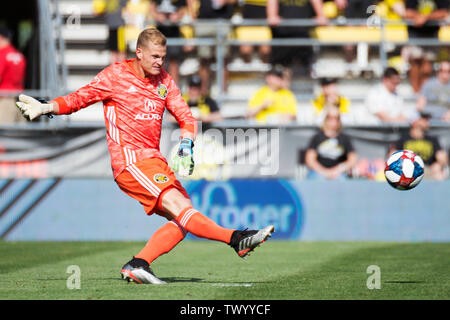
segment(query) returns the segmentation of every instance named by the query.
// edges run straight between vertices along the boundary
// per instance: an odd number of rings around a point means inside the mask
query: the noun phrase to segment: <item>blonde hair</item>
[[[167,41],[166,37],[160,31],[155,28],[147,28],[140,33],[137,42],[137,47],[140,48],[147,46],[148,42],[150,41],[155,45],[160,45],[165,46]]]

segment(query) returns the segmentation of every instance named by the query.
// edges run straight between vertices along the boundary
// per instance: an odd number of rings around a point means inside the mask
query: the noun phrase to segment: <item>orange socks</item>
[[[170,221],[157,230],[152,236],[145,246],[134,258],[140,258],[146,260],[150,264],[157,258],[162,255],[170,251],[182,240],[183,240],[186,234],[186,230],[176,221]]]
[[[202,214],[191,207],[188,207],[182,211],[178,218],[167,223],[157,230],[152,236],[145,246],[134,258],[140,258],[145,260],[150,264],[158,257],[170,251],[185,237],[188,231],[198,237],[220,241],[228,244],[231,240],[231,236],[234,230],[221,227],[212,220]]]
[[[177,219],[177,220],[184,229],[198,237],[205,238],[212,240],[220,241],[228,244],[230,242],[231,236],[234,230],[224,228],[218,225],[212,220],[191,207],[188,207],[181,212]]]

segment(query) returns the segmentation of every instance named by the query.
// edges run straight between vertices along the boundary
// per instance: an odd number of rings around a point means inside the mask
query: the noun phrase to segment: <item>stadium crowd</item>
[[[342,177],[356,165],[356,155],[350,140],[340,132],[343,126],[354,123],[354,99],[342,91],[342,81],[366,76],[367,69],[355,74],[352,66],[364,60],[364,46],[346,43],[345,32],[337,45],[346,67],[344,77],[334,77],[318,75],[314,67],[319,50],[313,46],[269,45],[267,41],[289,39],[320,39],[322,27],[327,27],[332,37],[338,27],[351,26],[346,19],[361,19],[367,22],[354,26],[368,31],[375,16],[387,19],[386,31],[390,34],[407,34],[404,40],[431,39],[449,41],[449,0],[328,0],[308,0],[298,1],[276,0],[92,0],[94,15],[104,18],[109,30],[107,44],[111,64],[133,55],[133,30],[138,32],[148,26],[157,26],[168,38],[199,39],[216,38],[218,31],[215,26],[219,20],[233,22],[221,26],[225,39],[252,40],[259,44],[242,44],[238,46],[225,46],[222,91],[227,92],[232,66],[251,67],[265,84],[248,95],[247,111],[241,117],[259,124],[309,123],[321,128],[311,141],[306,154],[306,164],[316,176],[332,178]],[[371,75],[372,83],[362,104],[372,124],[410,124],[412,129],[424,119],[450,123],[450,46],[421,46],[411,43],[396,46],[391,43],[385,48],[389,66],[382,71],[381,79]],[[187,41],[181,45],[168,45],[166,68],[178,84],[186,83],[184,97],[197,118],[206,123],[224,120],[221,104],[212,90],[214,66],[218,66],[213,45],[192,45]],[[311,99],[300,101],[292,85],[298,79],[307,79],[315,84]],[[338,161],[323,162],[323,145],[330,147],[330,138],[343,152]],[[3,59],[5,48],[0,40],[0,91],[6,78],[2,65],[17,64],[17,60]],[[415,99],[413,108],[408,107],[398,88],[401,83],[410,88],[408,100]],[[430,157],[440,159],[438,167],[443,169],[433,177],[445,177],[445,156]],[[284,24],[294,19],[310,19],[312,24],[296,26]],[[265,22],[257,25],[245,25],[248,19],[258,19]],[[1,29],[0,39],[10,40],[9,31]],[[298,111],[304,108],[310,110],[307,122]],[[16,90],[23,90],[23,77],[17,83]],[[439,151],[439,143],[434,141],[432,150]],[[19,121],[20,117],[12,117],[9,121]],[[7,98],[2,98],[0,102],[6,104]]]
[[[317,28],[327,26],[346,25],[346,19],[364,19],[367,23],[356,27],[368,27],[375,15],[388,20],[387,33],[406,31],[406,39],[447,39],[449,0],[416,1],[412,0],[385,0],[381,1],[331,0],[290,1],[270,0],[173,0],[123,0],[119,1],[93,0],[94,10],[98,16],[105,16],[110,29],[108,47],[112,51],[111,62],[117,61],[117,57],[124,58],[120,53],[128,50],[133,37],[120,35],[122,27],[128,30],[135,28],[139,30],[147,26],[156,26],[169,38],[199,39],[216,38],[218,31],[214,24],[219,20],[232,21],[233,25],[228,24],[219,26],[228,39],[260,41],[258,45],[244,43],[238,47],[226,46],[223,73],[223,92],[227,91],[230,75],[229,69],[238,66],[252,66],[261,74],[273,68],[282,68],[284,90],[294,91],[291,86],[293,81],[299,77],[317,79],[319,91],[309,104],[312,114],[308,119],[317,125],[322,122],[325,109],[330,105],[338,105],[344,123],[352,123],[352,99],[337,92],[339,79],[314,75],[314,58],[318,55],[312,46],[269,45],[267,41],[272,39],[321,38]],[[364,104],[371,121],[377,123],[408,123],[417,117],[417,112],[424,111],[432,113],[432,119],[450,122],[449,101],[449,82],[445,75],[450,57],[449,46],[418,46],[409,44],[387,47],[389,69],[385,70],[380,84],[376,84],[370,91]],[[185,45],[169,45],[167,68],[177,83],[184,83],[180,77],[180,68],[186,70],[184,74],[196,73],[200,78],[202,95],[212,95],[213,66],[216,58],[214,48],[209,45]],[[346,77],[364,76],[365,69],[356,74],[350,70],[363,53],[353,44],[342,45],[342,56],[346,66]],[[286,123],[284,115],[288,108],[279,111],[281,117],[276,116],[277,108],[272,106],[267,110],[259,109],[263,114],[274,113],[273,117],[264,116],[265,120],[253,108],[253,96],[249,93],[249,110],[245,116],[253,115],[258,123],[277,118]],[[415,110],[408,110],[396,87],[403,81],[410,89],[410,97],[417,97]],[[311,19],[313,25],[290,26],[283,23],[293,19]],[[257,25],[246,25],[245,20],[256,19],[264,22]],[[300,109],[299,102],[295,101],[294,108]],[[292,122],[303,117],[290,117]],[[272,93],[266,92],[268,101]],[[262,77],[267,81],[267,74]]]
[[[309,177],[335,179],[351,175],[357,165],[357,157],[350,138],[341,132],[344,125],[354,123],[353,99],[340,92],[340,82],[348,78],[364,76],[364,71],[358,74],[350,71],[358,58],[360,48],[353,44],[342,45],[341,54],[347,67],[344,79],[337,77],[314,77],[314,59],[317,55],[312,46],[282,46],[270,45],[266,42],[272,39],[319,38],[318,27],[333,26],[332,20],[343,22],[347,19],[364,19],[368,21],[376,15],[388,20],[388,32],[403,30],[409,39],[441,39],[439,23],[448,19],[449,0],[431,0],[426,2],[414,0],[390,0],[376,1],[370,0],[294,1],[272,0],[193,0],[163,1],[130,0],[124,8],[126,21],[133,21],[132,16],[141,15],[165,32],[169,38],[215,38],[218,31],[209,23],[220,19],[231,20],[236,26],[227,25],[226,37],[241,40],[260,40],[259,44],[242,44],[233,51],[231,46],[225,48],[222,91],[227,92],[230,76],[229,69],[252,66],[263,75],[264,84],[254,92],[248,94],[248,106],[244,118],[257,124],[275,124],[302,123],[303,117],[297,114],[299,110],[307,109],[304,102],[297,99],[292,83],[298,78],[304,77],[317,82],[314,96],[309,103],[310,115],[307,122],[317,125],[321,128],[312,139],[306,151],[305,163],[309,170]],[[422,123],[424,113],[428,120],[450,122],[450,49],[445,46],[426,47],[410,44],[402,46],[393,46],[387,50],[389,66],[383,70],[380,81],[375,76],[362,104],[370,123],[405,124],[413,128]],[[180,66],[199,58],[195,76],[189,80],[185,97],[199,119],[205,122],[223,121],[219,104],[211,97],[212,67],[216,59],[212,46],[184,46],[170,46],[168,68],[176,81],[180,83]],[[438,154],[439,164],[426,163],[433,167],[432,178],[441,179],[446,176],[446,152],[439,149],[439,141],[433,141],[431,149],[427,143],[409,145],[421,155],[424,151],[419,148],[427,144],[426,149]],[[283,23],[293,19],[312,19],[313,25],[287,26]],[[409,106],[398,88],[402,82],[410,88]],[[266,22],[259,25],[238,25],[249,19],[258,19]],[[416,100],[411,108],[411,98]],[[149,3],[149,9],[145,8],[144,3]],[[399,20],[408,23],[398,25]],[[189,96],[200,97],[193,100]]]

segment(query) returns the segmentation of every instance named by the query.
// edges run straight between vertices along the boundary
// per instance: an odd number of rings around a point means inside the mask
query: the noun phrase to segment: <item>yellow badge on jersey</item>
[[[162,83],[159,83],[159,84],[157,88],[157,92],[160,98],[165,99],[167,97],[168,91],[167,87]]]
[[[166,175],[162,174],[155,174],[153,178],[155,182],[160,183],[164,183],[168,181],[169,179]]]

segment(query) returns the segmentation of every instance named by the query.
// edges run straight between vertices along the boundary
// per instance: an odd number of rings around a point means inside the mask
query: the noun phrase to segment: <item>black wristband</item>
[[[40,98],[34,98],[41,103],[46,104],[50,103],[45,99],[41,98]],[[50,113],[49,113],[47,114],[46,114],[48,118],[52,119],[53,117],[54,116]]]

